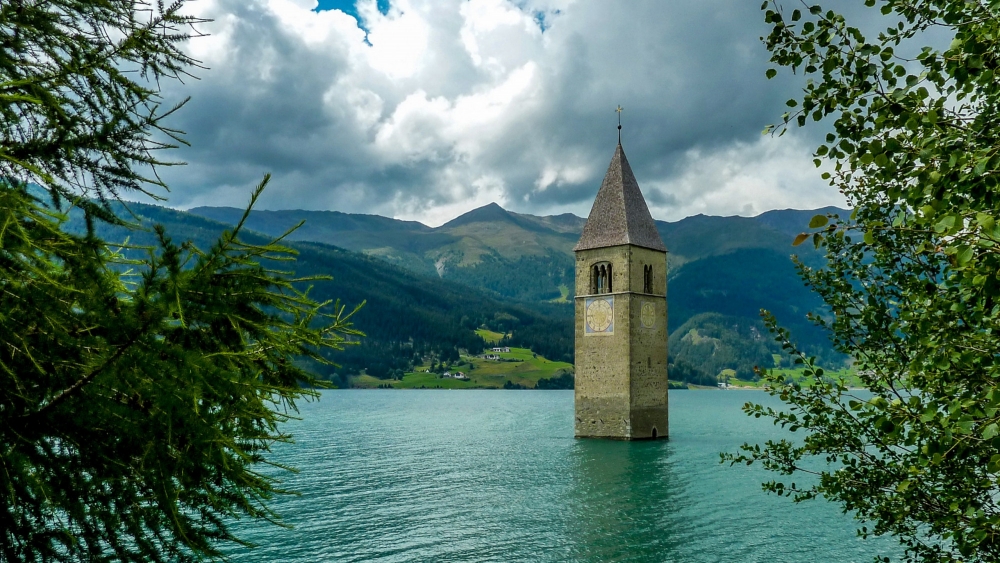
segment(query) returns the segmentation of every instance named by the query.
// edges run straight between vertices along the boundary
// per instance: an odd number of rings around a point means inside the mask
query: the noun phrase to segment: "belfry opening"
[[[612,283],[613,278],[612,265],[609,263],[594,264],[591,270],[591,293],[597,294],[613,292]]]

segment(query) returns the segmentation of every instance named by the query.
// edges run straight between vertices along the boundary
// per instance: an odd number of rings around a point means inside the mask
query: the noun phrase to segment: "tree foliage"
[[[767,331],[759,319],[726,316],[715,313],[704,313],[694,317],[671,334],[669,349],[672,362],[678,366],[675,372],[668,372],[672,380],[700,384],[714,385],[720,372],[725,369],[732,369],[738,379],[749,380],[754,377],[754,369],[758,367],[770,367],[774,365],[773,354],[781,351],[780,346],[766,337]]]
[[[570,255],[550,250],[545,256],[522,256],[515,260],[505,259],[496,252],[481,255],[479,262],[470,266],[454,266],[445,270],[444,277],[474,287],[485,289],[500,296],[527,301],[547,301],[561,297],[560,285],[571,286],[573,282],[575,263]]]
[[[342,306],[324,313],[285,272],[260,265],[289,255],[281,245],[252,246],[239,243],[236,228],[206,252],[173,242],[159,229],[160,246],[144,261],[124,260],[99,239],[69,235],[60,228],[59,216],[39,204],[20,186],[0,188],[4,291],[0,299],[0,445],[0,487],[5,497],[0,514],[0,553],[6,561],[173,561],[217,554],[217,542],[233,539],[226,518],[242,515],[275,520],[264,502],[280,491],[276,480],[258,471],[273,443],[290,439],[277,425],[295,413],[295,399],[314,396],[312,375],[298,367],[297,357],[325,363],[320,350],[339,347],[351,330]]]
[[[574,389],[575,385],[575,379],[574,374],[562,369],[556,372],[557,374],[550,378],[540,378],[536,384],[535,389],[544,390],[557,390]]]
[[[775,130],[783,135],[788,126],[829,119],[833,127],[816,151],[817,167],[827,162],[825,176],[846,195],[854,210],[851,218],[817,216],[796,243],[809,239],[826,250],[829,265],[815,270],[799,264],[804,279],[823,298],[833,316],[815,321],[828,328],[838,349],[852,356],[869,393],[856,393],[835,382],[800,388],[769,375],[769,381],[788,408],[784,413],[750,403],[744,410],[805,434],[801,441],[774,441],[762,446],[745,445],[740,454],[724,456],[732,462],[756,462],[783,475],[815,474],[815,480],[765,483],[765,489],[802,500],[822,496],[837,502],[866,523],[861,534],[892,534],[902,541],[908,561],[995,561],[1000,559],[1000,508],[997,504],[1000,467],[1000,340],[1000,268],[998,206],[1000,175],[1000,76],[1000,3],[959,0],[866,0],[865,5],[884,14],[885,28],[872,39],[834,11],[796,3],[787,10],[777,1],[763,4],[771,32],[764,40],[775,64],[808,77],[801,99],[787,102],[791,110]],[[798,355],[810,374],[821,380],[822,370],[812,359]],[[776,328],[776,336],[792,354],[798,353],[785,331]],[[921,45],[944,34],[951,43],[944,49]]]
[[[191,34],[179,31],[197,21],[180,14],[183,2],[151,5],[135,0],[14,0],[0,3],[0,373],[0,560],[14,562],[81,561],[192,561],[218,557],[220,544],[239,541],[228,528],[234,517],[277,519],[265,502],[281,491],[279,482],[260,465],[279,466],[265,457],[274,443],[290,440],[279,424],[295,415],[296,400],[313,396],[314,377],[300,365],[329,363],[325,351],[340,348],[354,332],[343,306],[312,300],[307,288],[318,276],[298,278],[280,268],[295,254],[276,240],[258,245],[240,242],[240,224],[207,250],[173,242],[162,227],[155,228],[155,244],[143,249],[112,247],[95,235],[95,220],[126,224],[109,205],[122,192],[157,192],[155,151],[180,137],[161,123],[168,112],[159,112],[158,80],[179,77],[194,63],[177,46]],[[73,207],[86,211],[87,232],[72,234],[65,226]],[[267,182],[267,177],[252,195],[251,206]],[[43,200],[29,182],[48,192]]]
[[[184,103],[162,110],[158,84],[163,80],[183,78],[197,62],[181,50],[180,43],[198,34],[194,26],[201,20],[182,13],[183,0],[167,5],[139,0],[49,0],[12,0],[0,4],[0,135],[0,176],[40,183],[57,199],[67,198],[110,221],[114,215],[77,197],[84,195],[105,203],[125,192],[142,192],[154,198],[163,198],[158,188],[166,187],[154,172],[157,165],[169,164],[156,156],[156,152],[183,142],[179,132],[167,127],[162,120]]]

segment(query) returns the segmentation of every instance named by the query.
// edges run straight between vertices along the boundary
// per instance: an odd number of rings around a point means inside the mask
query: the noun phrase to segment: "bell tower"
[[[575,317],[575,436],[632,439],[666,438],[668,434],[666,250],[619,141],[579,241],[574,248],[576,259]]]

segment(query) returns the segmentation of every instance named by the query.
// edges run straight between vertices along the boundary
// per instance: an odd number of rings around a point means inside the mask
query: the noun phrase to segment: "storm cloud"
[[[761,136],[762,127],[779,119],[787,99],[796,95],[799,86],[788,78],[764,79],[768,56],[758,38],[767,31],[757,2],[711,0],[606,2],[471,0],[394,0],[379,7],[374,0],[359,0],[352,10],[318,10],[315,0],[199,0],[190,4],[191,12],[215,20],[201,28],[211,36],[191,40],[187,48],[209,68],[198,72],[199,80],[167,86],[167,100],[191,96],[191,101],[170,122],[186,132],[191,145],[174,153],[188,165],[162,170],[172,190],[168,204],[183,208],[200,205],[244,205],[252,185],[267,171],[274,177],[259,206],[271,209],[322,209],[379,214],[437,224],[493,200],[510,210],[537,214],[572,212],[586,216],[617,141],[615,106],[624,106],[622,143],[655,217],[672,220],[696,213],[753,215],[774,208],[843,205],[842,196],[819,179],[810,159],[819,131],[794,132],[779,139]]]

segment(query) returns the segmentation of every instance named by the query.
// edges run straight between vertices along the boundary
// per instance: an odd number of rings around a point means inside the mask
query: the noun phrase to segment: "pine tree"
[[[321,278],[299,279],[283,269],[294,255],[279,242],[252,246],[239,241],[239,225],[207,250],[174,241],[157,227],[157,246],[145,249],[113,247],[93,234],[73,235],[62,228],[70,211],[83,208],[91,228],[96,220],[126,224],[108,205],[124,192],[158,194],[155,151],[169,146],[153,138],[180,140],[180,134],[164,126],[157,86],[159,80],[178,78],[196,63],[178,48],[199,21],[179,14],[183,1],[167,5],[121,0],[11,0],[0,4],[0,346],[0,560],[14,562],[57,561],[192,561],[218,557],[221,544],[239,542],[228,527],[233,518],[246,517],[278,521],[266,502],[283,490],[265,466],[284,467],[267,457],[273,444],[290,439],[279,425],[296,414],[296,401],[316,396],[314,376],[299,367],[299,361],[326,363],[324,350],[340,348],[354,331],[342,305],[312,301],[307,287]],[[251,207],[266,185],[267,177],[252,194]]]

